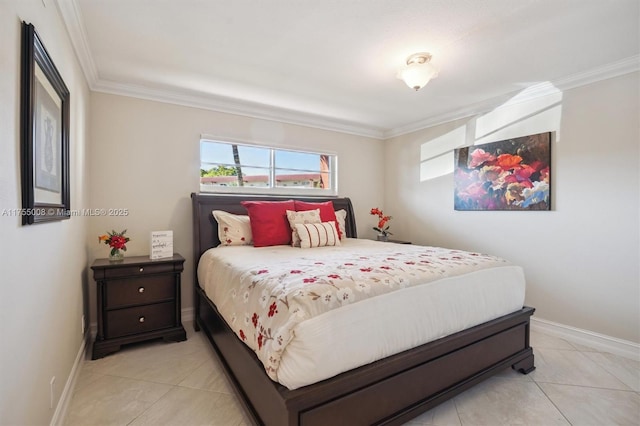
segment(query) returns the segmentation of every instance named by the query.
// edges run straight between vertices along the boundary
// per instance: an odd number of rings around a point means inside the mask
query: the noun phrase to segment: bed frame
[[[202,329],[208,337],[249,417],[254,424],[302,426],[349,425],[400,425],[510,366],[525,374],[534,370],[534,355],[529,343],[530,318],[535,309],[527,307],[499,318],[341,374],[315,384],[291,390],[271,380],[253,351],[238,339],[200,287],[196,271],[195,286],[196,331]],[[194,256],[196,260],[209,248],[219,245],[217,224],[210,211],[217,209],[239,214],[247,214],[239,202],[243,200],[283,200],[278,197],[234,196],[193,193]],[[319,202],[332,200],[335,208],[347,210],[346,229],[347,236],[356,238],[357,234],[351,201],[347,198],[316,199],[302,200]]]

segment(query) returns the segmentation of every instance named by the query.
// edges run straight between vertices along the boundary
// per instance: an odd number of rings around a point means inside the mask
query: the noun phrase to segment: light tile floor
[[[510,370],[506,370],[418,417],[407,424],[412,426],[431,425],[598,425],[640,425],[640,362],[601,352],[540,333],[532,332],[531,339],[535,354],[537,370],[526,376]],[[120,351],[99,360],[92,361],[88,358],[84,361],[65,420],[65,425],[209,425],[236,426],[250,424],[226,379],[207,339],[203,333],[195,333],[191,324],[185,323],[189,340],[179,343],[150,342],[126,346]]]

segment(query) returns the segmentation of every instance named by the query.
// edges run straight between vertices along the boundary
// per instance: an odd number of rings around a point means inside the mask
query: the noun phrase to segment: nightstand
[[[185,259],[179,253],[170,258],[152,260],[147,256],[128,257],[118,262],[111,262],[107,259],[97,259],[91,267],[97,286],[97,317],[98,327],[96,339],[93,346],[92,360],[119,350],[122,345],[161,337],[166,341],[186,341],[186,333],[181,322],[180,279]]]
[[[403,240],[390,239],[384,240],[383,240],[378,239],[374,241],[385,242],[400,244],[412,244],[412,242]]]
[[[400,240],[390,239],[386,241],[388,242],[400,244],[412,244],[412,242],[408,241]]]

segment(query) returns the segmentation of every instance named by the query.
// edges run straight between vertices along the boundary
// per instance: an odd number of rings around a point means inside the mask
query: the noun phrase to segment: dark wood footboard
[[[455,334],[344,373],[330,379],[292,391],[272,381],[266,374],[262,365],[253,352],[239,340],[220,316],[214,304],[198,289],[199,316],[196,321],[209,338],[247,412],[255,424],[302,426],[327,425],[399,425],[450,398],[509,366],[526,373],[533,370],[533,352],[529,344],[529,321],[535,309],[526,307],[521,310]]]

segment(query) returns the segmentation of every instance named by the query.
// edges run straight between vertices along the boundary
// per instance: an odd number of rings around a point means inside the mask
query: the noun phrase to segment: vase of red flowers
[[[392,216],[384,215],[383,211],[377,208],[372,208],[370,214],[373,215],[378,216],[378,222],[377,226],[373,227],[374,230],[378,232],[377,240],[382,241],[388,241],[388,236],[393,234],[389,230],[388,222],[392,219]]]
[[[109,255],[109,261],[115,262],[123,260],[124,256],[124,252],[127,250],[126,245],[130,240],[130,238],[125,236],[126,229],[120,232],[112,231],[98,237],[99,243],[103,242],[108,245],[111,249]]]

